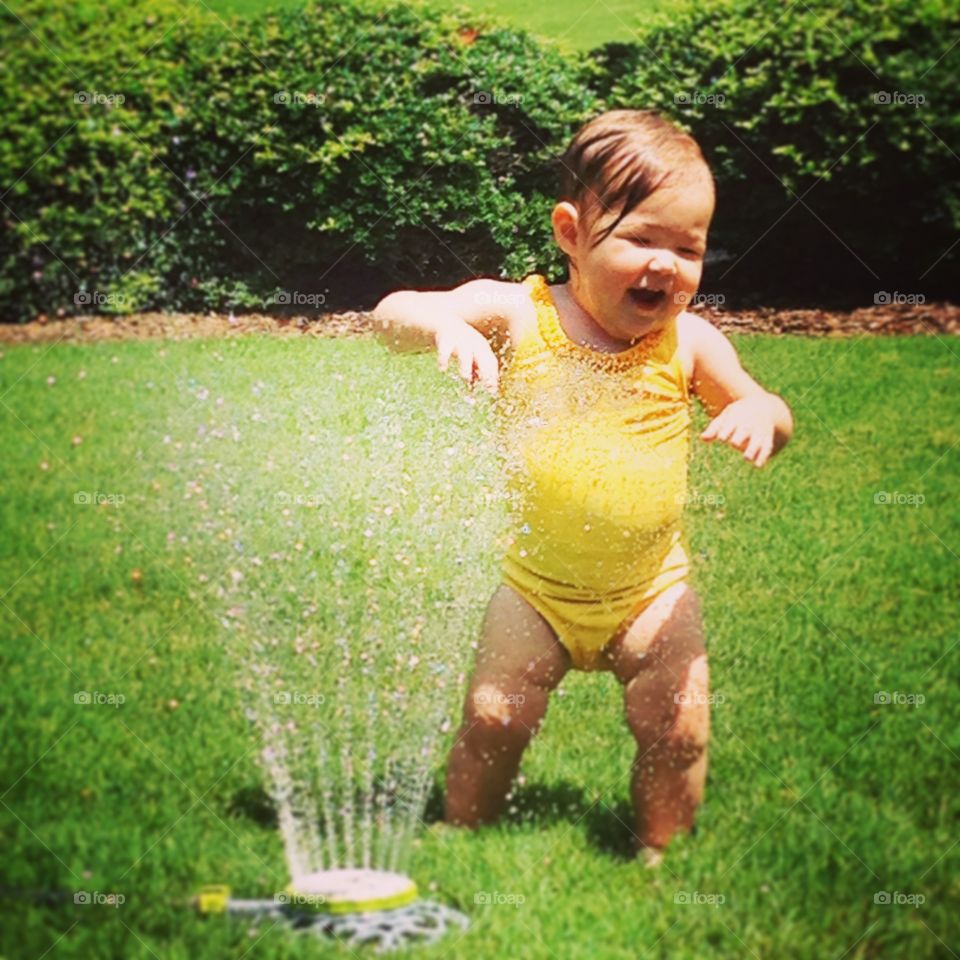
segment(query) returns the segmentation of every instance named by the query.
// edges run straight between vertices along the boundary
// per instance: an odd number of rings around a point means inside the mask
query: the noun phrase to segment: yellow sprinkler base
[[[413,903],[418,897],[417,887],[413,880],[403,874],[371,869],[337,869],[316,872],[297,877],[287,887],[284,893],[286,908],[296,911],[341,915],[396,909]]]
[[[311,933],[319,937],[338,939],[350,945],[374,946],[380,952],[440,941],[450,929],[466,930],[470,921],[464,914],[438,903],[419,900],[416,885],[408,876],[387,871],[363,869],[340,869],[300,875],[282,892],[270,899],[248,900],[233,898],[227,885],[215,884],[202,887],[193,902],[204,915],[224,914],[232,917],[285,920],[299,933]]]

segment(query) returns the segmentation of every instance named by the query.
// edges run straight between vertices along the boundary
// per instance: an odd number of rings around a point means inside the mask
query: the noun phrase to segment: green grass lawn
[[[479,21],[483,16],[492,16],[506,23],[561,42],[573,50],[588,50],[610,41],[629,42],[642,22],[643,17],[653,11],[675,7],[680,0],[598,0],[592,3],[570,0],[521,6],[511,0],[474,0],[466,4],[461,0],[428,0],[428,5],[436,9],[463,9],[475,12]],[[231,13],[253,15],[266,8],[297,7],[304,0],[206,0],[205,6],[221,15]]]
[[[370,341],[247,338],[226,341],[5,347],[0,364],[4,496],[0,502],[0,602],[4,747],[0,783],[1,887],[67,892],[62,905],[4,901],[0,957],[349,957],[347,950],[298,937],[285,928],[202,918],[172,903],[208,881],[228,882],[240,896],[268,895],[287,880],[229,649],[233,638],[210,597],[238,530],[285,547],[282,567],[249,587],[254,626],[301,625],[294,598],[347,603],[340,626],[394,637],[419,613],[454,664],[469,665],[475,628],[496,569],[486,521],[464,526],[465,505],[481,503],[491,461],[483,444],[490,411],[424,356],[392,356]],[[745,366],[794,407],[797,435],[783,455],[758,472],[727,448],[697,444],[692,467],[690,525],[716,695],[707,794],[695,836],[678,838],[657,874],[628,859],[630,741],[612,676],[569,674],[525,760],[514,812],[495,828],[418,838],[409,869],[425,892],[470,914],[473,924],[463,938],[409,955],[488,958],[945,957],[959,941],[957,664],[960,530],[956,477],[960,463],[960,350],[954,338],[826,340],[737,336]],[[323,491],[343,494],[342,506],[281,515],[270,501],[313,474]],[[395,493],[401,478],[412,500],[391,534],[370,503]],[[348,564],[320,571],[312,545],[342,535]],[[122,894],[122,906],[73,904],[78,890]],[[360,528],[369,521],[379,570],[371,572]],[[244,422],[243,438],[217,435],[219,417]],[[77,691],[97,691],[124,703],[77,704]],[[390,567],[388,558],[408,551],[415,565]],[[77,501],[80,491],[107,500],[100,506]],[[439,785],[445,749],[432,762]],[[426,820],[438,814],[435,789]]]
[[[636,33],[651,13],[677,8],[689,0],[594,0],[586,3],[575,0],[567,0],[523,6],[509,0],[416,0],[412,5],[442,10],[463,10],[466,14],[466,20],[480,25],[486,22],[503,23],[556,41],[573,51],[585,51],[609,42],[629,42],[636,39]],[[222,17],[232,15],[253,16],[265,11],[300,7],[310,0],[204,0],[196,9],[212,12]],[[96,5],[90,0],[76,0],[81,5],[96,11]]]

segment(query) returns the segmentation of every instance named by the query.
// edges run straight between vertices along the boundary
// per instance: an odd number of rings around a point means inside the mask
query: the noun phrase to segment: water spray
[[[502,531],[504,506],[492,423],[448,383],[433,382],[428,419],[409,412],[424,409],[424,377],[385,351],[358,349],[356,362],[345,365],[336,351],[315,353],[309,380],[277,363],[267,373],[238,346],[230,363],[183,372],[180,405],[164,434],[179,457],[171,466],[182,478],[183,497],[159,504],[169,512],[171,551],[180,552],[194,602],[209,609],[221,631],[221,647],[233,664],[236,686],[283,847],[290,887],[268,900],[236,900],[225,887],[207,888],[195,901],[202,912],[286,919],[294,928],[389,950],[416,942],[432,942],[469,922],[463,913],[420,899],[409,869],[417,832],[463,699],[472,649],[465,638],[477,635],[488,598],[500,578],[495,541]]]

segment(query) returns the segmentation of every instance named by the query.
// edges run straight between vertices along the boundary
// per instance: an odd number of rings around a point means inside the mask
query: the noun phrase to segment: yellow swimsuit
[[[662,592],[689,576],[689,550],[681,524],[686,489],[691,398],[678,356],[675,320],[623,352],[608,354],[575,344],[564,331],[544,276],[532,274],[523,279],[537,308],[537,326],[522,337],[502,374],[498,412],[513,511],[511,533],[502,566],[504,581],[523,597],[548,621],[580,670],[596,670],[605,644]]]

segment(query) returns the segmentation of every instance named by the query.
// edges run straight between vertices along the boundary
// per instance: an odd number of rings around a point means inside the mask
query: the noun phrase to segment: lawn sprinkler
[[[470,921],[464,914],[438,903],[419,900],[416,884],[404,874],[372,869],[331,869],[303,875],[297,878],[271,900],[243,900],[230,897],[230,887],[214,885],[202,887],[194,902],[201,914],[225,914],[250,918],[271,917],[287,921],[296,930],[339,939],[350,945],[372,945],[379,953],[417,944],[437,942],[452,928],[466,929]]]

